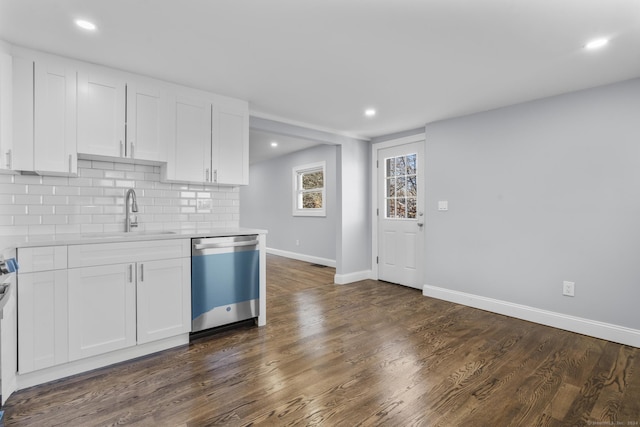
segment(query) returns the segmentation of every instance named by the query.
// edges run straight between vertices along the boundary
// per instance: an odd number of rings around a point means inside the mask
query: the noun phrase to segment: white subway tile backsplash
[[[30,216],[26,215],[15,215],[14,218],[14,225],[18,226],[25,225],[32,225],[41,224],[41,217],[37,215]]]
[[[46,185],[54,185],[67,186],[69,181],[69,177],[59,177],[47,176],[43,176],[42,179],[42,183]]]
[[[169,230],[173,229],[193,231],[218,227],[237,227],[239,223],[239,188],[213,185],[168,183],[160,182],[160,166],[79,159],[78,164],[78,177],[44,177],[32,175],[0,175],[0,235],[21,235],[94,233],[124,230],[124,195],[127,188],[136,189],[139,211],[136,215],[140,224],[140,230]],[[208,199],[213,209],[199,212],[196,208],[198,200]]]
[[[111,171],[103,171],[104,175],[104,178],[123,179],[125,178],[125,171],[118,171],[115,170]]]
[[[0,184],[0,194],[26,194],[27,192],[27,185],[21,184]]]
[[[92,161],[92,167],[93,169],[114,170],[115,166],[113,162],[95,161],[96,160]]]
[[[28,213],[28,206],[24,205],[11,205],[7,206],[3,206],[2,213],[8,215],[27,215]]]
[[[14,225],[10,226],[0,226],[0,235],[11,236],[29,235],[29,228],[26,226],[19,226]]]
[[[28,205],[27,208],[27,214],[30,215],[53,215],[56,208],[52,205]]]
[[[43,215],[42,218],[42,224],[46,224],[61,225],[66,224],[68,223],[67,218],[66,216],[62,215]]]
[[[31,185],[27,185],[27,193],[33,195],[53,195],[54,193],[54,187],[49,185],[39,185],[29,184]]]
[[[35,175],[15,175],[14,178],[14,183],[19,184],[41,184],[42,182],[42,177]]]
[[[80,224],[75,224],[71,225],[56,225],[54,231],[55,234],[78,234],[81,232],[81,228]]]
[[[133,171],[135,170],[135,166],[134,164],[124,163],[114,163],[114,170],[129,171]]]
[[[29,226],[28,227],[28,231],[29,235],[44,235],[55,234],[56,225],[31,225]]]
[[[17,205],[21,205],[42,204],[43,202],[43,196],[37,195],[15,195],[12,203],[14,203]]]
[[[60,186],[56,186],[55,189],[55,195],[74,195],[76,196],[81,194],[81,189],[86,188],[84,187]]]

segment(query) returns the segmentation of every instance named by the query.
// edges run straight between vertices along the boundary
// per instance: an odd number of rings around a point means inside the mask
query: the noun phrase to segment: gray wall
[[[371,147],[368,142],[360,141],[349,141],[341,144],[338,157],[339,170],[338,187],[338,200],[340,211],[337,255],[338,261],[336,269],[337,276],[360,273],[360,275],[366,272],[368,278],[371,268],[371,184],[370,180],[371,172]],[[359,280],[365,279],[361,275]]]
[[[336,197],[336,167],[337,147],[333,145],[320,145],[315,147],[270,160],[250,165],[250,185],[240,189],[240,226],[268,229],[267,247],[336,261],[337,206]],[[292,217],[292,171],[293,167],[326,160],[326,190],[327,206],[326,217]],[[296,240],[300,243],[297,247]]]
[[[449,289],[638,329],[640,325],[637,306],[640,299],[640,124],[640,79],[630,81],[426,125],[426,284]],[[562,280],[576,281],[575,297],[562,297]],[[449,200],[449,212],[437,212],[437,200]]]

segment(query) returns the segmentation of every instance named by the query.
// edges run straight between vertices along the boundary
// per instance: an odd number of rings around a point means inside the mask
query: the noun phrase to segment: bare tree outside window
[[[294,192],[293,213],[294,216],[326,216],[325,195],[325,161],[313,164],[300,166],[293,168],[293,188]]]
[[[417,200],[417,183],[416,154],[412,154],[405,156],[401,156],[385,159],[385,191],[386,205],[385,214],[386,218],[397,219],[415,219],[417,210],[416,202]]]

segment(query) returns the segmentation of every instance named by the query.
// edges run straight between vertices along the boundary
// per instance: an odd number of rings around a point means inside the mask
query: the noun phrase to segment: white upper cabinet
[[[211,105],[207,99],[180,96],[172,99],[171,104],[172,119],[170,123],[175,128],[170,131],[173,138],[170,148],[171,155],[166,167],[166,179],[171,181],[208,182],[211,174],[210,160],[211,154]]]
[[[12,129],[12,73],[12,57],[7,53],[0,51],[0,170],[12,170],[12,148],[13,144]]]
[[[76,70],[67,65],[41,62],[35,62],[35,105],[34,150],[34,171],[52,174],[77,175],[76,118]]]
[[[125,157],[125,94],[126,82],[117,76],[97,71],[80,71],[78,77],[78,152],[88,154],[115,157]]]
[[[78,121],[78,152],[91,155],[155,161],[165,161],[166,157],[165,144],[163,140],[166,136],[167,116],[167,105],[165,91],[161,86],[150,83],[140,83],[141,79],[136,80],[122,76],[116,72],[110,73],[103,71],[79,72],[78,81],[78,100],[79,104]]]
[[[166,136],[167,116],[168,116],[166,95],[164,89],[152,85],[129,82],[126,88],[127,98],[126,109],[127,121],[126,125],[127,147],[127,154],[129,158],[162,161],[166,160],[166,145],[163,140]]]
[[[242,185],[248,185],[249,147],[248,109],[214,105],[213,110],[212,147],[212,168],[214,172],[213,182],[219,184]]]
[[[173,137],[168,143],[169,158],[165,171],[164,178],[169,181],[188,182],[231,185],[248,185],[248,124],[249,116],[247,102],[221,97],[212,97],[205,94],[190,93],[188,96],[181,94],[172,98],[170,104],[171,126],[175,126],[169,133]]]
[[[44,174],[70,176],[77,174],[76,127],[77,100],[76,93],[76,71],[73,66],[64,62],[45,58],[34,59],[17,56],[13,58],[13,135],[14,142],[13,155],[13,170],[36,172]]]

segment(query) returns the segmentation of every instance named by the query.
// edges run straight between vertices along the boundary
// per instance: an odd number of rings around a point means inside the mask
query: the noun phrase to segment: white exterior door
[[[422,262],[424,255],[424,170],[424,140],[405,143],[398,141],[399,145],[384,144],[385,146],[377,149],[377,205],[378,279],[420,289],[422,288]]]

